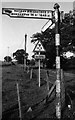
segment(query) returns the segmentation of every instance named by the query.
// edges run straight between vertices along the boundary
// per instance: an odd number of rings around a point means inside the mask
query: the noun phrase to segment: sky
[[[26,49],[27,47],[27,54],[28,52],[29,56],[30,59],[33,54],[33,52],[32,52],[35,46],[32,42],[31,44],[31,38],[30,38],[34,33],[41,32],[41,29],[45,24],[48,20],[41,19],[37,19],[23,18],[10,18],[10,17],[6,15],[2,15],[2,42],[1,42],[2,44],[0,48],[1,49],[0,52],[0,60],[3,60],[6,55],[8,55],[12,56],[13,53],[17,51],[16,50],[20,49],[24,49],[25,34],[27,34],[27,44]],[[2,8],[8,7],[9,8],[16,8],[31,9],[29,8],[34,9],[43,9],[54,10],[53,5],[54,7],[55,2],[2,2]],[[60,6],[60,11],[62,11],[62,10],[66,12],[70,12],[68,11],[73,10],[73,2],[58,2],[58,3]]]

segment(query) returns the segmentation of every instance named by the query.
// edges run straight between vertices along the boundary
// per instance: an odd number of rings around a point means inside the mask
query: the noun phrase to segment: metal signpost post
[[[39,50],[39,55],[35,55],[35,59],[39,60],[38,61],[39,69],[39,88],[40,86],[40,61],[41,59],[45,59],[45,55],[40,55],[40,51]]]
[[[60,38],[59,29],[60,19],[60,15],[59,6],[57,3],[54,5],[55,13],[55,33],[56,31],[55,38],[56,52],[56,116],[59,120],[61,117],[61,95],[60,97],[61,93],[61,88],[60,84],[61,80],[60,82],[61,77],[61,73],[60,64]]]
[[[35,59],[39,60],[38,61],[39,70],[38,70],[39,82],[39,88],[40,86],[40,61],[41,59],[45,59],[45,55],[40,55],[40,48],[39,51],[39,55],[35,55]]]
[[[40,58],[39,60],[39,88],[40,86]],[[40,55],[40,50],[39,52],[39,57]]]
[[[39,88],[40,86],[40,61],[41,59],[45,59],[45,55],[40,55],[40,51],[41,52],[45,52],[45,50],[41,42],[39,41],[38,41],[33,51],[34,52],[38,52],[39,54],[35,55],[35,59],[39,60],[38,61],[39,71],[38,69],[39,82]]]

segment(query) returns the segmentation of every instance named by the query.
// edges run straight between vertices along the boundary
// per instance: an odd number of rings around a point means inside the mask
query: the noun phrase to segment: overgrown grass
[[[47,92],[46,80],[45,82],[46,78],[46,70],[41,69],[41,86],[39,89],[38,82],[38,69],[35,70],[34,68],[33,73],[33,77],[30,81],[30,73],[26,73],[26,70],[24,73],[23,67],[18,65],[16,66],[11,65],[13,66],[3,67],[2,72],[2,106],[3,110],[2,110],[5,116],[7,115],[10,117],[8,118],[7,116],[7,120],[11,120],[16,118],[16,120],[18,120],[19,117],[18,110],[17,108],[16,110],[16,106],[18,104],[17,97],[17,91],[16,84],[18,81],[19,87],[20,95],[22,111],[22,115],[24,120],[26,119],[25,116],[26,116],[26,112],[29,106],[33,106],[38,103],[43,99],[46,97],[48,90]],[[36,119],[39,118],[46,118],[46,117],[48,118],[52,116],[52,110],[53,112],[55,108],[52,106],[54,106],[53,104],[55,103],[50,103],[52,104],[49,104],[47,108],[46,108],[42,110],[44,111],[40,112],[43,106],[36,106],[35,112],[27,113],[27,116],[30,116],[26,118],[29,120],[30,120],[31,116],[32,118],[36,118],[32,116],[37,116]],[[70,88],[75,86],[75,78],[74,74],[73,76],[69,74],[66,77],[66,72],[64,77],[66,86],[66,87],[70,87]],[[55,71],[49,70],[50,76],[49,75],[49,80],[54,83],[54,82],[56,79],[56,75]],[[10,112],[7,113],[7,111],[11,111],[11,109],[14,105],[14,111],[16,112],[12,112],[10,116]],[[75,110],[75,104],[73,109]],[[6,120],[6,118],[2,117],[4,118],[3,120],[5,119]],[[50,86],[51,88],[51,83]],[[75,98],[74,101],[75,103]],[[37,115],[35,114],[38,113]],[[18,105],[17,107],[18,108]],[[68,112],[67,113],[68,115]]]

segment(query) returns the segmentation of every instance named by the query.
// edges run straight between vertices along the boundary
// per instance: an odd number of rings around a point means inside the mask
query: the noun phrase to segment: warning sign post
[[[36,44],[34,49],[33,52],[38,52],[39,54],[37,54],[35,55],[35,59],[39,60],[38,61],[39,71],[38,70],[39,74],[38,72],[39,80],[39,88],[40,86],[40,61],[41,59],[45,59],[45,55],[40,55],[40,53],[41,52],[45,52],[45,50],[41,42],[39,41],[38,40],[37,44]]]

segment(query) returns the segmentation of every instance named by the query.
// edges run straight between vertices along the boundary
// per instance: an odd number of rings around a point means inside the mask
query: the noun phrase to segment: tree
[[[63,53],[69,51],[73,51],[74,53],[75,49],[75,33],[74,35],[75,31],[75,15],[70,13],[72,12],[70,10],[70,12],[64,15],[64,19],[63,19],[61,23],[60,21],[60,37],[61,41],[60,45],[61,43],[60,48],[60,52],[62,64],[62,68],[63,66],[67,61],[63,56]],[[55,41],[55,28],[51,29],[48,28],[45,32],[44,32],[33,34],[31,38],[32,38],[31,42],[34,43],[39,40],[40,41],[41,41],[43,45],[46,50],[46,62],[47,66],[52,68],[52,67],[55,63],[56,52]]]
[[[31,66],[35,65],[35,60],[33,59],[30,60],[30,64]]]
[[[17,50],[14,54],[13,52],[13,57],[17,60],[19,64],[24,64],[24,55],[25,54],[25,56],[27,59],[28,57],[28,53],[26,53],[26,55],[25,52],[25,50],[21,49],[19,50]]]
[[[9,56],[5,56],[4,59],[6,62],[11,62],[12,60],[13,59]]]

